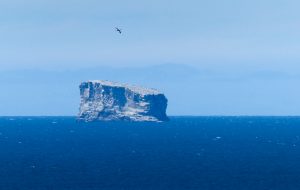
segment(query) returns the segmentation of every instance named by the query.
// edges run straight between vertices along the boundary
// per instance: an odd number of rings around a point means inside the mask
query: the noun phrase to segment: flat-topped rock
[[[140,87],[132,85],[100,80],[93,80],[80,83],[80,96],[81,98],[80,109],[78,117],[79,120],[90,121],[127,121],[167,121],[168,119],[166,113],[167,103],[167,99],[164,94],[155,89]]]

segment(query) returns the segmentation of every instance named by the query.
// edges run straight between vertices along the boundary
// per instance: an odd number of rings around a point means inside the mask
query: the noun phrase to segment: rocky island
[[[155,89],[151,89],[135,86],[100,80],[83,82],[80,85],[80,95],[81,99],[80,108],[78,119],[85,121],[167,121],[169,120],[166,114],[167,103],[167,99],[164,94]]]

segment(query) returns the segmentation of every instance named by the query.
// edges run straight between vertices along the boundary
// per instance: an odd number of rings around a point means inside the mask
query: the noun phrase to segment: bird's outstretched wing
[[[115,26],[116,31],[120,33],[121,35],[122,31],[122,30],[116,27]]]

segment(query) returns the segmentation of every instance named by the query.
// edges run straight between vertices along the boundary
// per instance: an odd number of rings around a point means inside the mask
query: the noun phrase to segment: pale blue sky
[[[170,1],[156,0],[147,1],[129,0],[125,1],[77,0],[1,0],[0,5],[0,73],[0,82],[2,86],[0,96],[0,115],[75,115],[78,109],[78,83],[82,80],[90,79],[88,73],[97,70],[100,75],[92,74],[93,79],[108,79],[129,82],[158,88],[167,93],[170,100],[169,113],[173,115],[300,115],[300,90],[296,87],[300,82],[300,15],[299,10],[300,2],[295,0],[226,0],[188,0],[184,1],[174,0]],[[168,79],[160,78],[143,77],[137,72],[144,72],[148,69],[154,73],[150,76],[159,76],[166,71],[167,66]],[[121,36],[113,30],[115,26],[122,28],[124,32]],[[130,74],[119,75],[123,67],[126,72],[133,70]],[[60,81],[49,79],[54,78],[60,72]],[[50,73],[47,79],[43,79],[45,72]],[[83,76],[78,73],[81,69],[85,69]],[[107,71],[109,75],[101,73],[102,70]],[[181,68],[185,75],[180,75]],[[35,95],[36,99],[28,100]],[[24,92],[18,93],[18,88]],[[57,108],[64,103],[63,108]],[[74,72],[78,74],[70,76]],[[188,93],[192,94],[190,99]]]
[[[0,5],[0,57],[1,69],[12,68],[49,68],[58,69],[57,67],[67,68],[107,65],[121,66],[134,65],[146,65],[168,63],[188,64],[200,66],[204,64],[250,64],[256,66],[262,64],[275,65],[298,64],[300,57],[300,39],[299,35],[300,23],[300,16],[299,12],[300,2],[295,0],[253,0],[249,1],[239,0],[188,0],[184,1],[174,0],[170,1],[156,0],[147,1],[129,0],[124,1],[118,0],[103,1],[99,0],[23,0],[1,0]],[[121,37],[114,30],[115,25],[124,29],[124,33]]]

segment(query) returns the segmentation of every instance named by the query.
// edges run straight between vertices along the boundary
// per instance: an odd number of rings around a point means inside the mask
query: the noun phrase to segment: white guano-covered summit
[[[134,92],[138,93],[142,95],[153,94],[153,95],[162,94],[162,93],[155,89],[151,88],[146,88],[138,86],[122,83],[115,82],[104,80],[91,80],[87,81],[90,82],[94,84],[98,83],[102,85],[103,86],[120,87],[126,88]]]
[[[131,85],[101,80],[92,80],[80,83],[80,98],[81,96],[80,109],[78,119],[86,121],[134,121],[168,121],[168,118],[166,114],[167,103],[167,99],[164,94],[154,89],[145,88]]]

